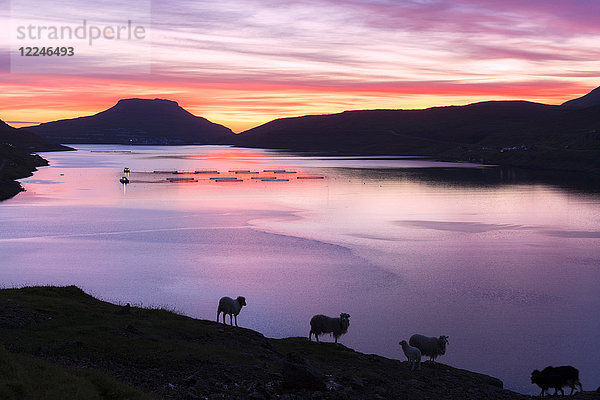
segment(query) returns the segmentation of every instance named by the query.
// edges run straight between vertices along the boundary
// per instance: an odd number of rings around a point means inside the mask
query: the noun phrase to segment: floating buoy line
[[[295,180],[324,180],[325,176],[320,176],[298,175],[297,171],[282,169],[247,170],[237,169],[228,170],[222,172],[218,170],[200,170],[190,171],[168,170],[159,170],[134,172],[128,167],[124,167],[123,172],[127,175],[120,178],[120,182],[124,184],[129,184],[131,179],[127,178],[132,174],[172,175],[192,175],[189,177],[184,177],[180,176],[176,177],[170,176],[161,180],[145,181],[141,180],[136,182],[145,183],[197,183],[201,181],[206,182],[223,183],[251,181],[256,182],[289,182]],[[242,179],[243,175],[247,179]],[[235,175],[233,176],[224,176],[226,175]]]

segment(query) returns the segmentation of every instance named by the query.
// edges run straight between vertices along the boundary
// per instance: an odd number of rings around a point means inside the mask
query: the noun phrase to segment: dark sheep
[[[319,335],[326,334],[333,334],[336,345],[339,337],[347,332],[349,325],[349,321],[350,315],[346,313],[341,313],[339,318],[334,318],[323,315],[317,315],[313,316],[310,322],[311,329],[309,333],[309,341],[311,340],[311,336],[314,334],[317,342],[319,342]]]
[[[571,396],[578,385],[580,391],[582,391],[582,386],[579,379],[579,371],[575,368],[571,366],[564,366],[556,367],[548,366],[541,371],[537,370],[534,370],[531,375],[531,383],[539,386],[541,390],[540,396],[544,396],[547,391],[551,388],[555,389],[554,396],[560,391],[563,396],[564,392],[562,388],[567,386],[571,388]]]
[[[418,348],[423,356],[428,356],[432,362],[439,356],[445,354],[446,350],[446,346],[448,343],[448,336],[431,337],[427,337],[419,334],[415,334],[409,338],[409,345]]]

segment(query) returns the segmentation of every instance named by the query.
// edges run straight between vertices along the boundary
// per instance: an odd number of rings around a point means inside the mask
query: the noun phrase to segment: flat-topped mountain
[[[195,116],[179,106],[177,102],[163,99],[142,99],[134,98],[119,100],[117,104],[106,110],[91,116],[56,121],[25,128],[43,137],[63,143],[134,144],[224,144],[231,142],[234,135],[230,129],[201,117]]]

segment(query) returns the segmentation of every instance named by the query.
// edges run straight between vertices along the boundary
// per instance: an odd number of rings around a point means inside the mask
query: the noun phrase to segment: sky
[[[99,0],[87,3],[77,0],[0,0],[0,118],[15,127],[93,114],[113,106],[120,98],[165,98],[177,101],[185,109],[239,132],[279,117],[331,113],[352,109],[394,108],[403,109],[466,104],[479,101],[517,99],[556,104],[583,95],[600,85],[600,1],[596,0],[172,0],[133,0],[122,4],[116,0]],[[20,47],[74,47],[73,57],[21,57]],[[66,27],[73,30],[81,26],[86,38],[67,37]],[[138,36],[128,35],[127,27],[138,27]],[[62,32],[62,36],[50,36],[51,27]],[[114,35],[121,28],[122,38]]]

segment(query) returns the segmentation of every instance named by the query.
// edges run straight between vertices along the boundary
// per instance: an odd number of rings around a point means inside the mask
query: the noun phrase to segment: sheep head
[[[340,320],[342,328],[342,332],[347,332],[349,325],[349,321],[350,315],[346,313],[341,313],[340,316]]]
[[[441,355],[445,354],[446,348],[447,343],[448,345],[448,336],[440,336],[438,339],[439,349],[440,347],[440,353]]]
[[[541,372],[537,369],[533,371],[531,375],[531,382],[532,384],[536,384],[538,382],[541,375]]]
[[[241,296],[238,296],[237,299],[236,299],[241,306],[247,306],[245,297]]]

